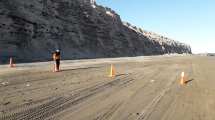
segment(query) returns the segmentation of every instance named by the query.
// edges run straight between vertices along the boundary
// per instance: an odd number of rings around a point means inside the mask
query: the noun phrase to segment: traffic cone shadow
[[[185,84],[188,84],[192,82],[193,80],[194,82],[194,79],[190,79],[190,80],[185,81]]]

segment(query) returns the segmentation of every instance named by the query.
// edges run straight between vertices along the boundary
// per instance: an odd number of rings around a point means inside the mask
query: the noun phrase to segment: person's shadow
[[[97,68],[101,68],[101,66],[97,66],[99,67],[88,67],[78,68],[68,69],[60,70],[63,71],[68,71],[81,70],[90,69]]]

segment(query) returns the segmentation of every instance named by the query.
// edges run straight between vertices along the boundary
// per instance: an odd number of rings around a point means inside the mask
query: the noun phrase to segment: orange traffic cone
[[[180,84],[183,85],[185,84],[185,72],[183,72],[182,71],[181,76]]]
[[[13,62],[13,58],[11,57],[10,57],[10,64],[9,64],[11,68],[16,66],[15,65]]]
[[[113,65],[111,63],[111,67],[109,77],[115,77],[115,69]]]

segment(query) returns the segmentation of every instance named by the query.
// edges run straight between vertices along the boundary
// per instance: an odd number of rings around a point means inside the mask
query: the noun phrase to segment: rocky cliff
[[[26,61],[50,60],[52,51],[56,49],[60,49],[62,53],[62,59],[94,58],[103,57],[118,57],[127,56],[150,55],[158,55],[168,53],[191,53],[191,48],[187,45],[174,41],[162,36],[152,33],[146,31],[131,25],[128,23],[122,22],[119,15],[109,8],[103,7],[95,4],[93,0],[0,0],[0,63],[7,61],[10,56],[14,57],[17,61],[28,62]]]

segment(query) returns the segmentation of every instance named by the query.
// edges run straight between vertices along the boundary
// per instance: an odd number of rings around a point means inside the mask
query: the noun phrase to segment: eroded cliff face
[[[62,53],[62,59],[94,58],[103,57],[118,57],[127,56],[150,55],[158,55],[168,53],[191,53],[191,48],[187,45],[183,44],[155,34],[150,34],[143,30],[131,26],[127,23],[123,23],[120,18],[120,16],[110,9],[92,3],[94,0],[1,0],[0,3],[0,63],[7,61],[9,57],[13,56],[16,60],[24,62],[41,60],[42,61],[51,59],[51,53],[56,49],[60,49]]]

